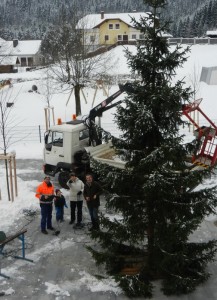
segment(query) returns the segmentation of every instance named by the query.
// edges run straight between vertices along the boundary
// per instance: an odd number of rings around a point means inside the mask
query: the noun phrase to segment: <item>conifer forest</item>
[[[40,0],[36,1],[28,0],[5,0],[0,2],[0,36],[6,40],[10,40],[16,38],[21,39],[42,39],[46,32],[51,26],[59,23],[63,17],[70,22],[71,17],[76,7],[76,11],[79,11],[80,16],[91,13],[100,13],[101,10],[107,13],[132,12],[133,10],[140,11],[150,11],[151,7],[147,4],[145,6],[142,0],[127,0],[123,1],[115,0],[111,1],[101,0]],[[170,33],[175,37],[189,37],[204,36],[207,30],[211,30],[216,29],[217,25],[217,0],[168,0],[166,10],[162,11],[162,17],[171,20]]]

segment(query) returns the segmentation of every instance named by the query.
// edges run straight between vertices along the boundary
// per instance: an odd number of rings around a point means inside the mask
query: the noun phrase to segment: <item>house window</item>
[[[109,24],[109,29],[113,29],[113,24]]]
[[[105,35],[105,41],[108,41],[109,39],[109,35]]]
[[[118,41],[122,41],[122,35],[118,35],[117,37]]]
[[[136,39],[136,34],[132,34],[132,39]]]
[[[140,34],[139,37],[139,39],[144,39],[144,34]]]
[[[120,24],[115,24],[115,29],[120,29]]]
[[[95,37],[96,36],[92,35],[90,37],[90,42],[95,42]]]

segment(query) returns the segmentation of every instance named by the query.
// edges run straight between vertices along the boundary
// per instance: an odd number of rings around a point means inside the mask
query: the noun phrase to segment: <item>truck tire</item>
[[[71,174],[67,171],[64,171],[60,172],[58,177],[58,181],[61,187],[65,189],[69,189],[69,188],[66,184],[69,179],[70,176],[68,175]]]

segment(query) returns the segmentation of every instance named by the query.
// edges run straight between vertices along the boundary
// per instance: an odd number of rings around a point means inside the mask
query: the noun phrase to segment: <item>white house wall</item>
[[[84,45],[89,46],[91,48],[97,48],[95,47],[99,45],[99,30],[98,28],[96,29],[91,29],[87,30],[87,28],[84,33]],[[93,39],[95,40],[92,40]]]
[[[141,37],[141,33],[138,29],[137,31],[136,29],[131,27],[129,31],[129,40],[130,40],[134,39],[133,37],[135,34],[136,38],[135,39],[140,39]]]

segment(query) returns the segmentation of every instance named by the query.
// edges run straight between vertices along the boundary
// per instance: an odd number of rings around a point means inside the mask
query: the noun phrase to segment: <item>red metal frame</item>
[[[197,138],[203,142],[202,145],[198,152],[196,156],[192,158],[193,162],[202,162],[204,165],[213,166],[217,163],[217,127],[200,108],[199,106],[203,98],[199,98],[201,99],[196,100],[192,103],[183,105],[182,110],[183,113],[197,129],[198,134]],[[197,110],[206,120],[207,120],[210,125],[209,127],[204,127],[206,126],[201,127],[191,118],[190,113]],[[203,141],[202,140],[204,137]]]

